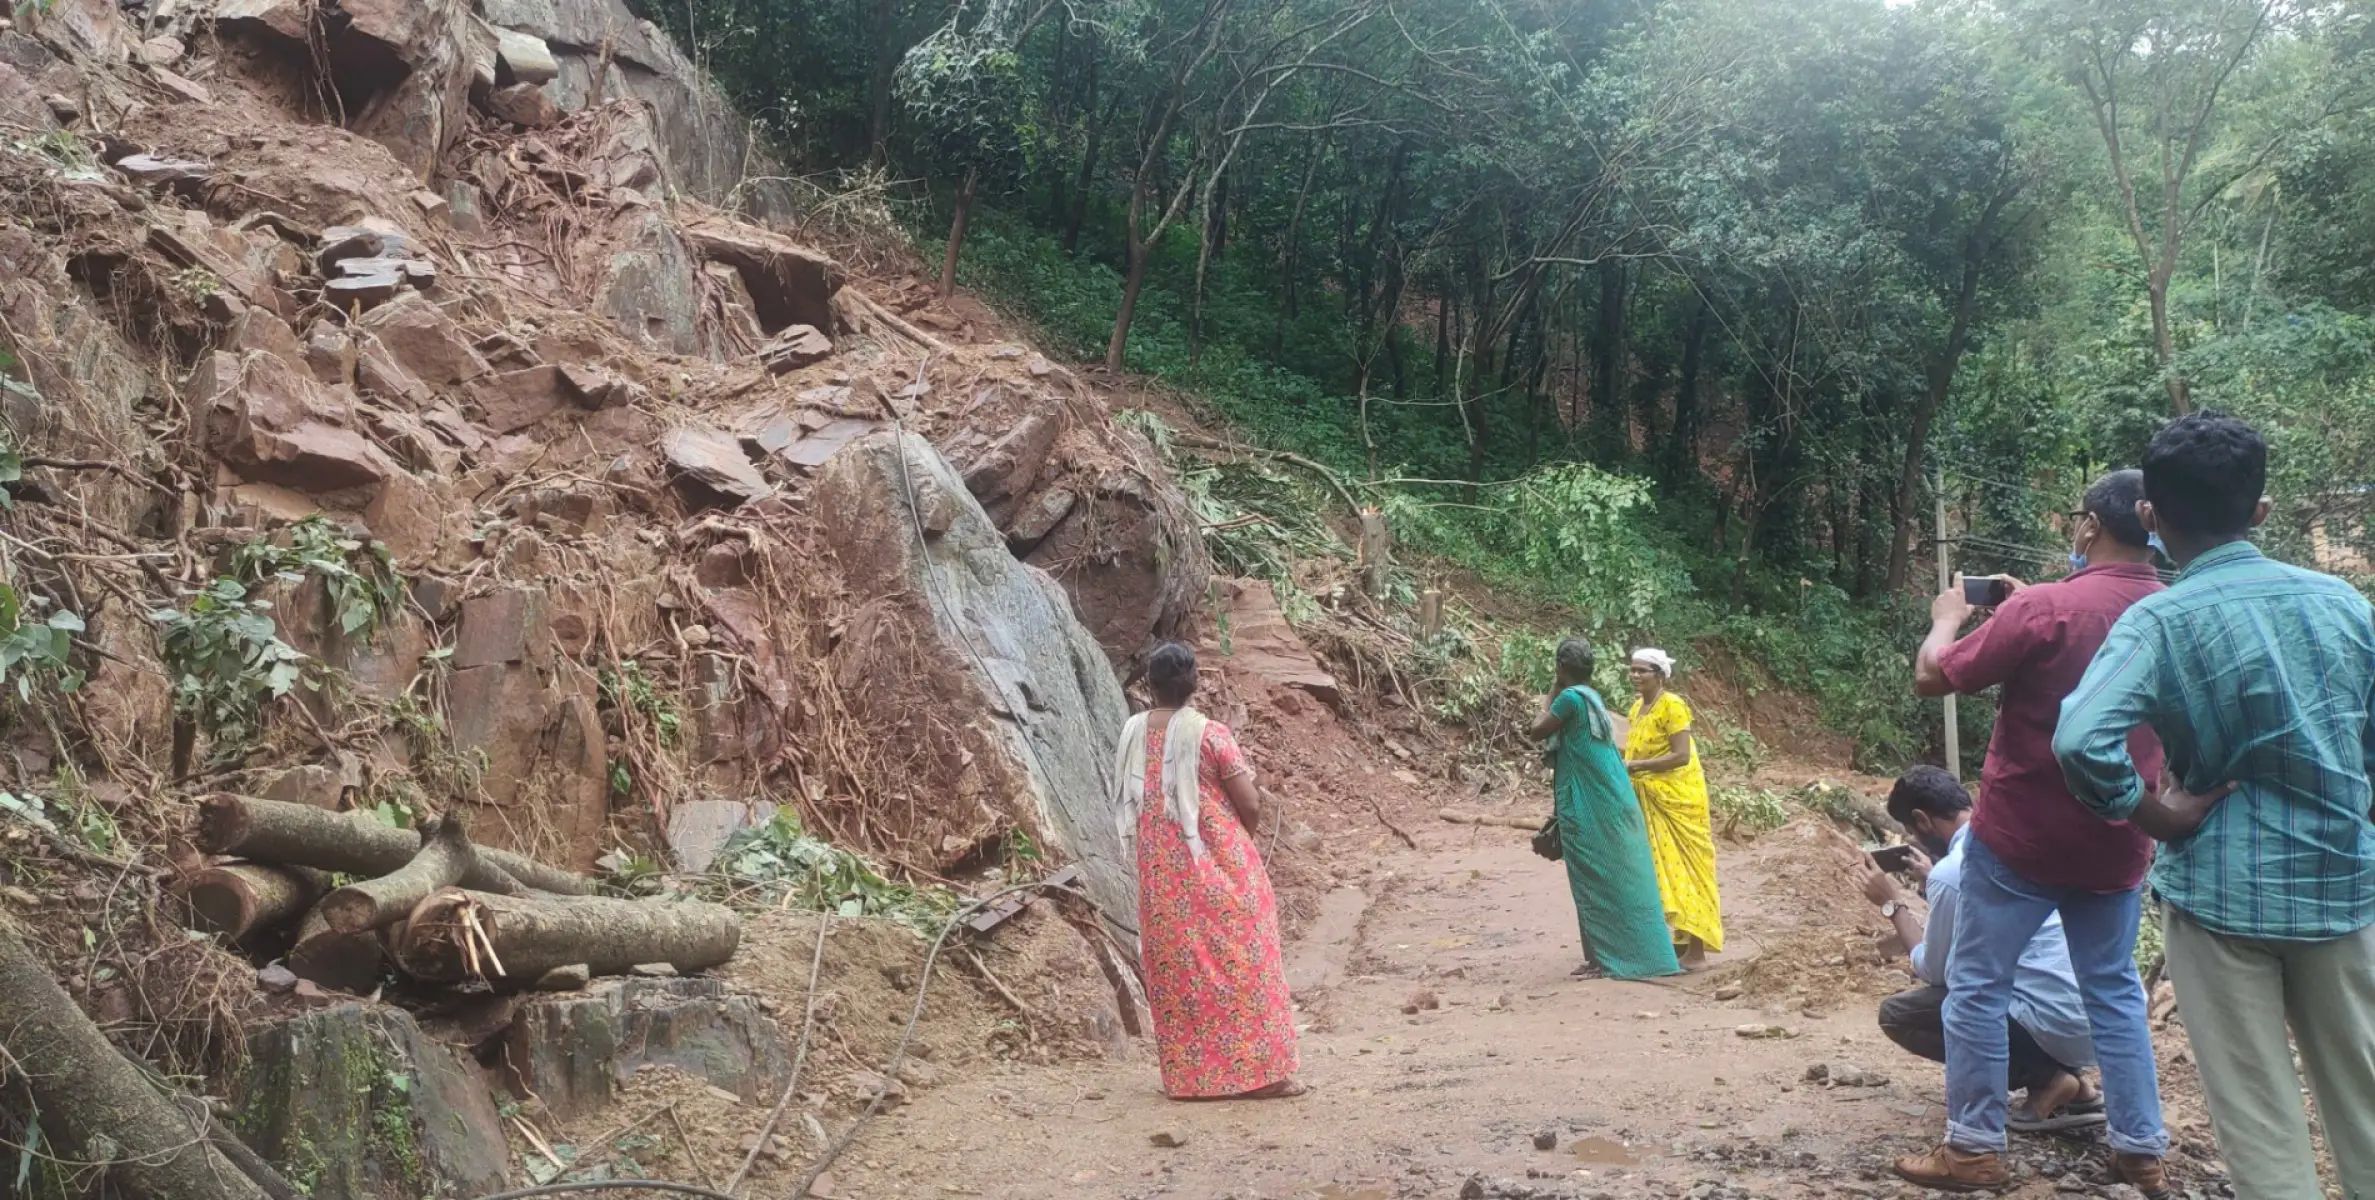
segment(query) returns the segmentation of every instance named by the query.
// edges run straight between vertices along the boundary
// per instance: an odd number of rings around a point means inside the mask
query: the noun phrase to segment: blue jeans
[[[2016,967],[2024,949],[2052,912],[2059,909],[2101,1074],[2109,1127],[2107,1140],[2115,1151],[2156,1157],[2166,1154],[2170,1141],[2162,1121],[2145,992],[2132,960],[2140,916],[2141,888],[2110,894],[2042,886],[2023,878],[1996,859],[1977,837],[1965,838],[1960,896],[1948,969],[1946,1008],[1948,1144],[1966,1152],[1999,1152],[2006,1146],[2008,1036],[2006,1022],[2013,995]]]

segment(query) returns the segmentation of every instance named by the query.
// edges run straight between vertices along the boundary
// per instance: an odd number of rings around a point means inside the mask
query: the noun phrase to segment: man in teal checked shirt
[[[2217,413],[2178,417],[2155,435],[2143,461],[2145,499],[2137,513],[2182,570],[2172,587],[2136,602],[2116,624],[2062,711],[2053,746],[2075,797],[2107,820],[2125,820],[2166,844],[2150,879],[2166,907],[2167,960],[2204,1084],[2214,1130],[2239,1200],[2319,1200],[2323,1196],[2286,1029],[2298,1043],[2345,1196],[2375,1200],[2375,790],[2369,783],[2375,743],[2375,610],[2343,580],[2268,560],[2247,538],[2267,518],[2265,442],[2247,424]],[[2157,797],[2148,794],[2129,759],[2128,730],[2148,723],[2164,746],[2168,768]]]

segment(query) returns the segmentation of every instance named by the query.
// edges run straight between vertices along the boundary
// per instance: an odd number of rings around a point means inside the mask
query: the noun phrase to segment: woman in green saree
[[[1586,959],[1576,975],[1638,979],[1681,974],[1666,924],[1644,817],[1634,795],[1622,753],[1613,741],[1613,724],[1600,695],[1587,684],[1594,670],[1594,653],[1583,639],[1569,638],[1556,651],[1556,691],[1543,717],[1529,731],[1536,739],[1552,739],[1554,814]]]

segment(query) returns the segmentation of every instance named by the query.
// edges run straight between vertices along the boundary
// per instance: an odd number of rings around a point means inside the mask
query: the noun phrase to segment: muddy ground
[[[1893,1156],[1926,1147],[1943,1127],[1942,1070],[1897,1051],[1875,1027],[1874,1008],[1906,978],[1879,946],[1882,924],[1826,865],[1834,834],[1816,817],[1720,852],[1729,948],[1703,971],[1672,981],[1637,983],[1569,978],[1580,957],[1562,872],[1529,854],[1519,830],[1431,823],[1411,830],[1420,848],[1379,850],[1363,868],[1346,868],[1288,948],[1310,1095],[1286,1102],[1178,1103],[1164,1099],[1146,1042],[1088,1057],[948,1054],[963,1022],[939,1025],[932,1082],[870,1124],[817,1192],[846,1200],[949,1196],[1377,1200],[1429,1197],[1809,1197],[1918,1195],[1886,1171]],[[2101,1179],[2102,1147],[2091,1139],[2017,1138],[2013,1153],[2025,1182],[2013,1195],[2120,1194]],[[2220,1193],[2179,1027],[2161,1029],[2183,1186],[2210,1197]],[[711,1159],[732,1156],[764,1114],[710,1099]],[[1806,1079],[1816,1063],[1879,1077],[1872,1086],[1832,1087]],[[838,1114],[821,1131],[795,1132],[787,1156],[806,1160],[817,1132],[838,1137],[848,1118]],[[949,1000],[983,1021],[998,1016],[976,993]],[[798,1001],[796,977],[771,997],[787,1012]],[[1785,1037],[1742,1037],[1745,1026],[1780,1027]],[[633,1115],[633,1092],[613,1113]]]

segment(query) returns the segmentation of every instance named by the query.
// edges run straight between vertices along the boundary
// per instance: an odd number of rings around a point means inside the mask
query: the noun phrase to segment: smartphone
[[[1908,870],[1915,847],[1908,845],[1886,845],[1867,848],[1867,854],[1882,871],[1894,873]]]
[[[2012,594],[2008,580],[1990,577],[1966,577],[1962,580],[1966,602],[1975,607],[1999,607]]]

